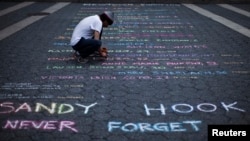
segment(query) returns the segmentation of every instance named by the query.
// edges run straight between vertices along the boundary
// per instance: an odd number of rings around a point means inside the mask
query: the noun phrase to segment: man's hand
[[[101,47],[99,50],[101,56],[103,57],[107,57],[108,53],[107,48],[105,47]]]

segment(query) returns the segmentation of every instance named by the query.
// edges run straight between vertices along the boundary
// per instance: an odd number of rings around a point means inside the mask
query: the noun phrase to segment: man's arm
[[[99,50],[100,55],[103,57],[107,57],[107,49],[102,47],[100,47]],[[94,39],[96,40],[100,40],[100,33],[97,31],[95,31],[94,34]],[[105,50],[105,51],[104,52],[104,50]]]
[[[94,31],[94,38],[95,40],[99,40],[100,38],[100,33],[98,31]]]

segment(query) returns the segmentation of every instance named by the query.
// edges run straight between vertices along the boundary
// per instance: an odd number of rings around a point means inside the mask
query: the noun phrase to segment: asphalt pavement
[[[119,4],[108,3],[104,4],[90,3],[4,2],[0,3],[0,58],[1,62],[0,73],[0,141],[119,141],[208,141],[211,132],[209,127],[214,126],[218,129],[224,126],[234,130],[249,131],[250,115],[250,100],[249,96],[250,86],[250,40],[249,19],[250,5],[246,4]],[[74,58],[72,48],[69,44],[70,38],[74,28],[81,19],[89,15],[98,14],[109,9],[115,13],[115,21],[113,25],[104,29],[102,40],[103,46],[108,48],[109,56],[105,61],[91,59],[85,64],[78,63]],[[232,125],[240,125],[236,127]]]

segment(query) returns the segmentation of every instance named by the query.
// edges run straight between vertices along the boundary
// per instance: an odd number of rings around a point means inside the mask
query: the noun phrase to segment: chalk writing
[[[52,84],[41,84],[43,85],[38,84],[34,84],[27,82],[27,83],[25,82],[23,83],[6,83],[0,87],[0,89],[10,90],[14,89],[15,90],[27,90],[42,89],[55,89],[53,90],[61,89],[61,86],[60,85]]]
[[[107,76],[101,75],[97,75],[95,76],[90,76],[90,79],[93,80],[115,80],[118,78],[115,76]]]
[[[60,49],[62,50],[54,49],[50,49],[49,48],[48,53],[72,53],[75,52],[71,49]]]
[[[85,97],[81,96],[57,96],[58,99],[83,99]]]
[[[41,76],[41,80],[42,79],[57,80],[55,79],[63,80],[78,79],[84,79],[84,76],[78,75],[48,75],[46,76]]]
[[[204,64],[204,63],[200,61],[196,61],[190,62],[192,61],[187,61],[183,62],[185,61],[177,62],[171,62],[167,61],[166,64],[167,66],[171,66],[182,65],[198,65],[203,66]]]
[[[82,84],[69,84],[71,85],[65,84],[64,87],[69,88],[81,88],[85,86]]]
[[[215,75],[225,75],[229,73],[226,71],[152,71],[153,75],[173,75],[171,76],[176,75],[195,75],[199,76],[200,75],[204,76]]]
[[[19,97],[23,97],[23,94],[19,93],[0,93],[0,99],[9,99],[10,97],[10,99]]]
[[[232,72],[232,73],[237,74],[250,74],[250,71],[246,70],[235,70],[233,71]]]
[[[171,106],[171,110],[175,112],[185,114],[193,112],[195,107],[189,104],[183,103],[179,103],[181,104],[175,104]],[[197,111],[208,113],[213,112],[217,110],[217,106],[215,104],[209,103],[200,103],[195,106],[196,109],[195,110],[199,110]],[[158,108],[151,108],[146,104],[144,104],[145,112],[147,116],[151,116],[151,113],[156,111],[160,111],[161,115],[166,115],[166,110],[170,110],[162,104],[160,104]],[[236,107],[237,102],[226,104],[225,102],[221,102],[221,107],[228,112],[231,110],[233,110],[241,112],[245,112],[245,110],[240,108]]]
[[[221,54],[222,57],[240,57],[240,55],[238,54]]]
[[[52,66],[48,65],[47,64],[46,69],[51,70],[51,69],[56,70],[69,69],[82,69],[85,67],[78,65],[80,66],[72,66],[74,65],[66,66]]]
[[[53,45],[56,46],[67,46],[70,45],[66,42],[54,42]]]
[[[147,9],[150,11],[141,11],[137,9],[138,7],[134,5],[128,5],[122,8],[115,6],[116,14],[117,22],[112,27],[105,29],[103,40],[108,47],[110,55],[106,61],[97,64],[86,66],[78,65],[52,64],[45,65],[47,70],[74,70],[79,69],[88,71],[89,70],[103,71],[108,70],[108,74],[103,76],[102,75],[90,74],[89,77],[77,76],[41,76],[42,79],[59,80],[74,80],[78,79],[99,80],[145,80],[184,79],[196,79],[200,76],[206,76],[227,75],[229,71],[214,71],[210,70],[210,67],[215,67],[220,65],[221,62],[213,61],[216,54],[208,52],[209,53],[204,53],[204,49],[208,50],[210,46],[200,43],[196,36],[191,32],[181,32],[184,30],[190,31],[195,27],[188,21],[180,18],[177,11],[174,12],[167,9]],[[73,19],[71,24],[66,28],[64,33],[53,38],[56,40],[52,43],[55,48],[47,50],[52,55],[56,55],[48,57],[48,62],[61,62],[73,60],[75,58],[63,55],[66,53],[72,53],[74,51],[63,47],[68,45],[73,29],[80,20],[93,12],[93,5],[84,4],[84,9],[79,10]],[[136,14],[132,14],[127,12],[122,12],[122,9],[128,9],[136,12]],[[168,15],[161,15],[163,11],[168,12]],[[140,5],[143,6],[156,6],[154,5]],[[86,8],[90,10],[86,14]],[[196,70],[202,67],[202,71]],[[165,42],[169,42],[171,44],[165,44]],[[55,47],[63,46],[59,49]],[[182,71],[186,69],[190,69],[187,71]],[[169,68],[173,69],[175,70],[169,70]],[[60,56],[55,54],[61,54]]]
[[[46,121],[44,120],[40,121],[26,120],[7,120],[3,128],[4,129],[28,129],[45,130],[57,130],[61,132],[67,129],[73,132],[78,132],[78,131],[75,127],[74,129],[75,122],[71,121],[66,121],[50,120]]]
[[[75,58],[73,57],[60,57],[62,58],[58,57],[50,57],[49,56],[48,61],[64,61],[71,60],[75,60]]]
[[[1,103],[0,104],[0,114],[5,114],[23,112],[41,112],[45,110],[46,111],[50,114],[66,114],[74,112],[74,107],[72,104],[62,103],[61,104],[53,102],[48,106],[41,103],[36,103],[34,109],[31,104],[26,103],[26,102],[21,104],[18,106],[16,106],[16,104],[12,102],[3,102]],[[83,111],[84,114],[88,114],[89,110],[97,104],[97,102],[96,102],[89,105],[85,105],[77,103],[73,104],[83,109],[84,113]]]
[[[199,124],[203,123],[202,122],[198,120],[189,120],[191,121],[186,120],[188,121],[174,122],[166,122],[150,123],[146,122],[140,123],[124,123],[117,121],[112,121],[108,122],[108,131],[111,132],[119,131],[128,132],[185,132],[189,130],[187,129],[191,129],[191,130],[196,132],[200,130],[199,128]]]
[[[0,94],[0,99],[49,99],[54,98],[54,96],[49,94],[45,95],[33,95],[21,94],[17,93],[19,94],[11,94],[3,93],[5,94]]]
[[[240,62],[233,61],[229,62],[223,62],[224,64],[229,65],[241,65],[246,63],[241,61],[242,62]]]

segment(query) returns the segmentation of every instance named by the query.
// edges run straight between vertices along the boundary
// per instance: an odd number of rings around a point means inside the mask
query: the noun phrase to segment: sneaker
[[[79,57],[77,61],[80,63],[83,63],[84,64],[88,62],[88,59],[80,57]]]
[[[95,53],[89,55],[90,57],[99,56],[99,52],[97,51],[93,52]]]

